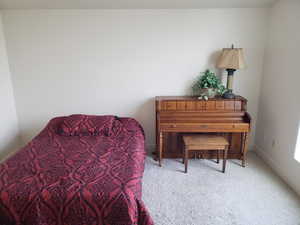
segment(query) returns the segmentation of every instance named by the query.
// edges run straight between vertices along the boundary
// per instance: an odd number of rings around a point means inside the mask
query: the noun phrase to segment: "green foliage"
[[[201,89],[210,88],[216,89],[217,93],[217,94],[222,95],[226,92],[226,89],[219,78],[215,75],[215,73],[209,70],[207,70],[203,73],[201,73],[201,75],[197,80],[193,86],[192,88],[193,88],[194,93],[199,93],[199,92]]]

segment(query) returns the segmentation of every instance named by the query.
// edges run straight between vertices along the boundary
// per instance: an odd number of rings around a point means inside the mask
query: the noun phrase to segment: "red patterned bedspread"
[[[0,225],[152,225],[153,223],[141,199],[141,182],[144,170],[144,163],[145,155],[143,130],[135,120],[128,118],[114,118],[109,135],[100,134],[69,136],[59,134],[59,126],[66,117],[59,117],[51,120],[43,131],[26,146],[13,156],[0,165]]]

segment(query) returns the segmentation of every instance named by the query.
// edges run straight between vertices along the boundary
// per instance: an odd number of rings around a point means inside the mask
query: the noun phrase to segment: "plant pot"
[[[200,95],[203,96],[207,96],[209,98],[214,98],[217,94],[217,90],[214,88],[205,88],[200,90]]]

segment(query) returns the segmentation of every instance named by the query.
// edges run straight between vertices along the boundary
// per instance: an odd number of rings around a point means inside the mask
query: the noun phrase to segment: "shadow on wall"
[[[216,66],[218,59],[220,56],[222,51],[220,50],[216,51],[215,51],[209,56],[207,64],[207,69],[211,69],[216,73],[217,77],[219,77],[220,80],[222,80],[222,74],[223,70],[221,69],[216,68]]]
[[[210,55],[208,65],[210,65],[210,68],[214,68],[216,74],[222,82],[222,80],[223,76],[222,78],[223,69],[216,68],[216,65],[220,56],[222,51],[220,50],[214,52]]]
[[[154,149],[155,145],[155,97],[147,99],[136,106],[136,109],[133,109],[131,114],[125,115],[121,115],[124,117],[130,117],[134,118],[141,124],[144,129],[146,136],[146,144],[147,152],[150,153]],[[22,133],[22,137],[20,139],[19,146],[24,146],[32,140],[35,136],[39,134],[43,128],[44,128],[51,118],[42,123],[36,123],[38,122],[31,123],[31,126],[24,129]],[[8,145],[7,150],[8,148],[7,152],[11,152],[12,146],[10,149]],[[1,156],[3,156],[7,154],[4,153],[0,155]],[[94,113],[89,113],[92,114]]]
[[[48,123],[52,118],[56,117],[57,116],[53,116],[49,118],[40,122],[39,120],[33,121],[30,124],[30,126],[23,127],[25,128],[21,130],[20,145],[22,147],[26,145],[35,137],[45,128]]]
[[[154,97],[148,99],[142,103],[132,115],[132,117],[139,121],[142,126],[144,129],[146,136],[146,144],[147,154],[151,153],[155,146],[155,99]]]
[[[0,152],[0,162],[4,161],[6,159],[19,150],[19,149],[21,145],[20,136],[16,135],[13,139],[12,137],[11,140],[6,144],[1,147]]]
[[[206,63],[204,65],[195,76],[192,77],[192,79],[186,81],[184,88],[184,93],[187,95],[193,95],[193,93],[192,88],[196,81],[199,76],[201,76],[204,71],[205,73],[205,70],[209,69],[215,72],[217,77],[219,77],[222,82],[223,78],[223,70],[221,69],[216,68],[216,65],[219,57],[222,51],[220,50],[219,50],[211,53],[208,58]],[[202,64],[200,61],[199,64]]]
[[[207,67],[210,68],[216,68],[216,66],[218,59],[220,56],[222,51],[221,50],[217,50],[217,51],[212,52],[208,58],[208,60],[206,64]]]

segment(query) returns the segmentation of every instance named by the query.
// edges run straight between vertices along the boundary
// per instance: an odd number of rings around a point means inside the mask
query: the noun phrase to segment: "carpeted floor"
[[[300,225],[300,201],[298,196],[276,175],[271,170],[255,153],[248,154],[248,164],[246,168],[243,168],[238,165],[239,161],[229,160],[226,173],[224,174],[220,172],[221,164],[217,164],[210,160],[189,160],[189,174],[183,174],[183,164],[181,164],[179,159],[170,159],[164,160],[162,168],[158,167],[157,162],[149,157],[147,158],[143,186],[143,198],[146,205],[147,206],[156,225]]]

